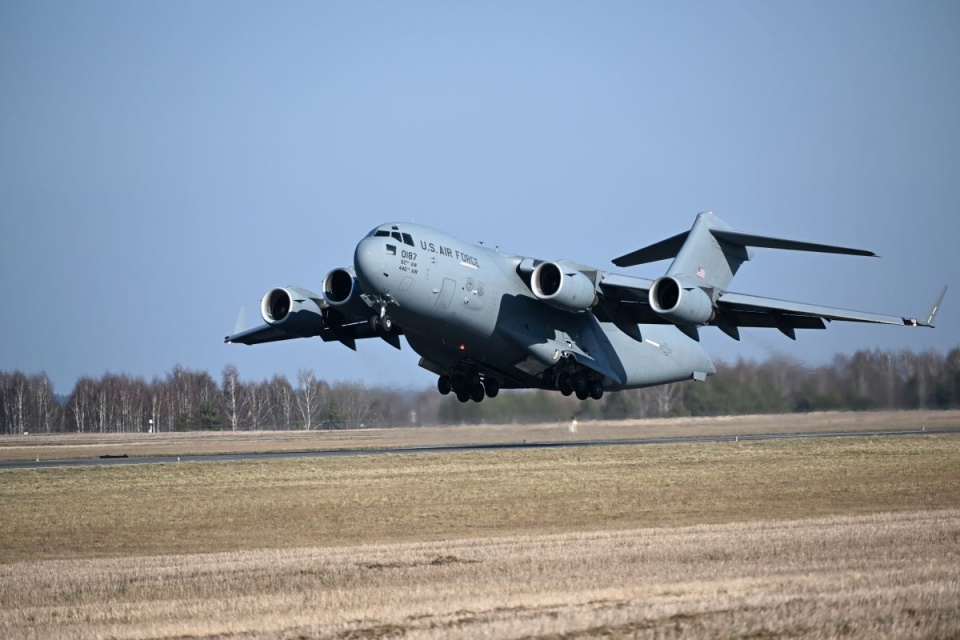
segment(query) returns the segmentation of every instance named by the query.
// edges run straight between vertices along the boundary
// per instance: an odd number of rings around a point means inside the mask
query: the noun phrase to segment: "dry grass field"
[[[810,637],[815,638],[956,638],[960,632],[960,510],[817,519],[492,538],[442,542],[255,551],[97,560],[70,560],[0,565],[0,633],[6,638],[326,638],[447,637],[540,638]]]
[[[199,637],[334,638],[425,637],[960,637],[960,435],[933,435],[884,438],[833,439],[369,456],[197,464],[44,469],[0,472],[0,638]]]

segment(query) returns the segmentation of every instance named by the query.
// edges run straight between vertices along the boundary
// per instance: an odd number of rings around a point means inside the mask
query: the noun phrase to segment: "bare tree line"
[[[176,367],[164,376],[150,381],[120,373],[80,378],[65,401],[58,400],[47,374],[0,373],[0,433],[17,434],[32,432],[137,432],[205,429],[234,430],[297,429],[301,430],[488,422],[492,423],[580,419],[615,419],[686,415],[715,415],[798,412],[821,410],[940,409],[960,407],[960,347],[946,353],[873,350],[835,357],[830,364],[811,368],[787,359],[718,364],[718,375],[703,384],[685,383],[606,394],[601,401],[584,402],[547,391],[504,392],[494,401],[462,404],[431,389],[408,391],[367,387],[361,382],[325,382],[309,369],[299,371],[295,386],[283,374],[259,381],[244,381],[233,364],[223,368],[219,383],[207,372]]]

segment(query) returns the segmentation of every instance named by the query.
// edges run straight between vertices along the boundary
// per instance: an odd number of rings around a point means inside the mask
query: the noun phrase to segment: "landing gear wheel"
[[[379,328],[380,324],[380,317],[377,315],[372,315],[369,321],[369,324],[372,331],[377,332]]]
[[[384,315],[383,317],[379,319],[379,326],[383,333],[390,333],[393,328],[393,320],[388,315]]]
[[[589,379],[583,371],[577,371],[572,378],[572,384],[573,388],[577,393],[578,397],[580,397],[582,391],[585,395],[588,390]]]
[[[482,385],[478,384],[472,388],[470,396],[472,400],[476,402],[480,402],[484,399],[485,395],[484,389]]]
[[[576,395],[579,400],[586,400],[589,396],[589,394],[587,390],[584,389],[580,389],[575,391]]]
[[[557,387],[564,396],[570,396],[573,392],[573,386],[568,372],[561,372],[557,379]]]
[[[437,383],[438,391],[443,395],[447,395],[451,392],[452,388],[451,383],[450,376],[446,374],[439,376]]]
[[[500,389],[500,385],[498,381],[494,378],[486,378],[483,383],[484,387],[487,397],[492,398],[496,397],[498,394]]]
[[[589,386],[589,396],[595,400],[599,400],[602,396],[604,391],[601,381],[592,381]]]
[[[459,402],[464,403],[468,402],[470,399],[470,395],[465,389],[460,391],[456,392],[456,396]]]

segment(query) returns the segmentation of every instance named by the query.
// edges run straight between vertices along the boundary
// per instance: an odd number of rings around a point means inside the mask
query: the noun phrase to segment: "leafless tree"
[[[232,431],[236,431],[241,421],[241,417],[245,412],[247,399],[247,395],[243,393],[242,385],[239,380],[239,374],[236,366],[229,364],[224,367],[222,374],[222,392],[226,417]]]
[[[45,433],[50,433],[54,425],[59,407],[56,403],[52,384],[48,376],[44,372],[30,377],[28,381],[34,404],[35,425],[38,430]]]
[[[348,428],[360,428],[366,426],[366,422],[375,415],[373,398],[374,394],[366,389],[361,382],[339,382],[334,384],[330,390],[331,402],[331,413],[338,415],[342,422],[342,426]]]
[[[243,386],[244,405],[247,409],[247,423],[251,429],[258,430],[262,429],[269,421],[271,412],[270,397],[270,386],[268,382],[264,381],[259,383],[253,383]]]
[[[278,374],[273,377],[270,383],[271,395],[274,411],[274,418],[279,422],[275,425],[282,429],[290,429],[294,427],[294,408],[295,404],[294,395],[294,391],[289,381],[283,376]]]
[[[321,404],[324,398],[325,384],[317,380],[312,370],[300,369],[298,373],[298,387],[296,398],[303,429],[309,431],[316,425],[317,419],[320,414]]]
[[[96,384],[94,380],[87,376],[80,377],[75,385],[69,400],[68,405],[72,411],[73,419],[77,432],[81,433],[86,431],[90,428],[89,421],[93,412]]]

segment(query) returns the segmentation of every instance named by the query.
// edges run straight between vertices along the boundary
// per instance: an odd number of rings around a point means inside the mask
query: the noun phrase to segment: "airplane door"
[[[443,278],[442,286],[434,306],[440,309],[448,309],[456,290],[456,283],[453,279],[447,278]]]

